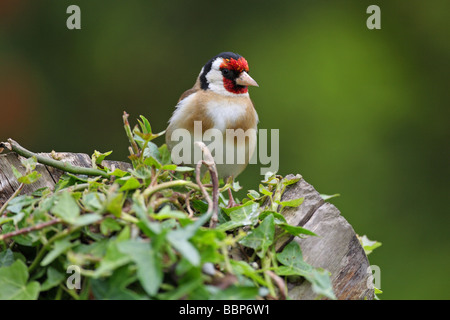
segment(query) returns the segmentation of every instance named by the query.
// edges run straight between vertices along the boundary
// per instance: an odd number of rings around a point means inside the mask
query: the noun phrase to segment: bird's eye
[[[223,76],[225,76],[229,75],[230,71],[227,69],[225,68],[221,70]]]

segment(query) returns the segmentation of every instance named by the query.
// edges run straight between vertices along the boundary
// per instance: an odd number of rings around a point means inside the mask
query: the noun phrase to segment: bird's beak
[[[259,86],[255,80],[249,76],[247,72],[243,71],[240,76],[236,79],[236,84],[243,86],[254,86],[259,87]]]

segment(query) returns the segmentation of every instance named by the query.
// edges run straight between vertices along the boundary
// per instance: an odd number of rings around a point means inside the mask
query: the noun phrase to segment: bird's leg
[[[232,193],[231,187],[230,189],[229,187],[228,192],[229,198],[227,208],[231,208],[239,205],[234,201],[234,199]]]

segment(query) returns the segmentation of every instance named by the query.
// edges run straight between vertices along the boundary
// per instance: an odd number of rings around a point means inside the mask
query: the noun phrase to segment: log
[[[15,177],[11,168],[13,165],[20,173],[25,174],[25,169],[21,164],[20,160],[21,156],[13,152],[11,152],[6,154],[0,155],[0,207],[6,202],[19,186],[20,184]],[[64,172],[55,168],[38,163],[36,167],[36,171],[41,174],[41,179],[30,185],[25,185],[21,193],[22,194],[29,194],[40,188],[46,187],[53,188],[56,183]],[[55,158],[60,159],[73,165],[85,167],[92,167],[90,155],[79,153],[57,152],[59,153],[40,153],[38,154],[50,158]],[[131,168],[131,164],[118,161],[104,160],[102,164],[113,170],[117,168],[125,171],[129,168]]]
[[[288,186],[282,197],[282,201],[304,197],[302,205],[296,208],[285,208],[282,212],[289,224],[301,226],[316,233],[319,237],[309,237],[305,239],[284,237],[279,245],[280,249],[290,241],[295,241],[299,243],[302,250],[304,260],[313,266],[324,268],[330,272],[334,293],[339,300],[351,299],[372,300],[374,296],[374,291],[371,280],[372,274],[368,259],[352,227],[340,213],[338,209],[332,204],[324,201],[318,192],[302,178],[296,184]],[[288,282],[288,290],[290,298],[304,300],[315,299],[316,295],[313,291],[309,283],[305,282],[301,286]]]
[[[277,244],[277,251],[282,250],[291,240],[299,243],[302,251],[304,260],[314,267],[320,267],[330,272],[334,293],[338,299],[363,299],[372,300],[374,296],[374,291],[370,281],[372,275],[367,257],[352,227],[333,204],[324,201],[314,187],[302,178],[295,184],[288,186],[282,197],[282,201],[304,197],[303,203],[297,208],[285,207],[282,212],[289,224],[304,227],[316,233],[318,237],[301,238],[289,236],[282,237]],[[22,173],[26,171],[20,164],[20,156],[13,152],[0,156],[0,206],[20,187],[10,167],[14,166]],[[21,194],[28,194],[42,187],[53,187],[63,173],[62,171],[39,163],[36,169],[42,176],[38,181],[23,188]],[[318,299],[308,281],[287,282],[288,295],[291,299],[300,300]],[[48,157],[54,157],[78,166],[91,167],[91,159],[87,154],[65,153],[40,153]],[[112,169],[117,168],[125,171],[132,166],[123,162],[106,160],[102,163]]]

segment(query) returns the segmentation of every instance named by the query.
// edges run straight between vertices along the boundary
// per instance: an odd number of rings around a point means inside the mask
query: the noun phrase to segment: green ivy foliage
[[[101,164],[111,152],[101,153],[96,150],[92,156],[92,167],[101,170],[110,178],[65,173],[56,184],[54,190],[47,188],[39,189],[29,195],[15,195],[4,207],[0,216],[0,299],[229,299],[286,298],[286,288],[274,280],[290,276],[301,276],[311,283],[314,291],[324,297],[335,299],[328,271],[310,265],[303,260],[300,245],[292,241],[280,253],[275,251],[276,241],[287,233],[297,237],[316,236],[313,232],[301,227],[289,225],[281,213],[284,207],[296,207],[302,204],[303,198],[281,202],[281,196],[288,185],[297,182],[300,178],[289,179],[273,174],[267,175],[260,185],[258,191],[253,190],[235,207],[227,208],[227,201],[221,194],[228,189],[237,190],[241,187],[235,182],[220,183],[218,222],[216,229],[207,227],[212,214],[208,213],[208,205],[194,176],[193,168],[173,165],[166,144],[159,147],[151,141],[162,134],[154,134],[147,119],[142,115],[133,131],[125,118],[125,130],[130,141],[132,169],[125,171],[118,169],[112,170]],[[32,157],[21,162],[26,169],[25,175],[14,170],[19,183],[30,184],[40,178],[36,170],[36,159]],[[204,179],[206,190],[211,194],[212,190]],[[241,258],[236,258],[236,251]]]

